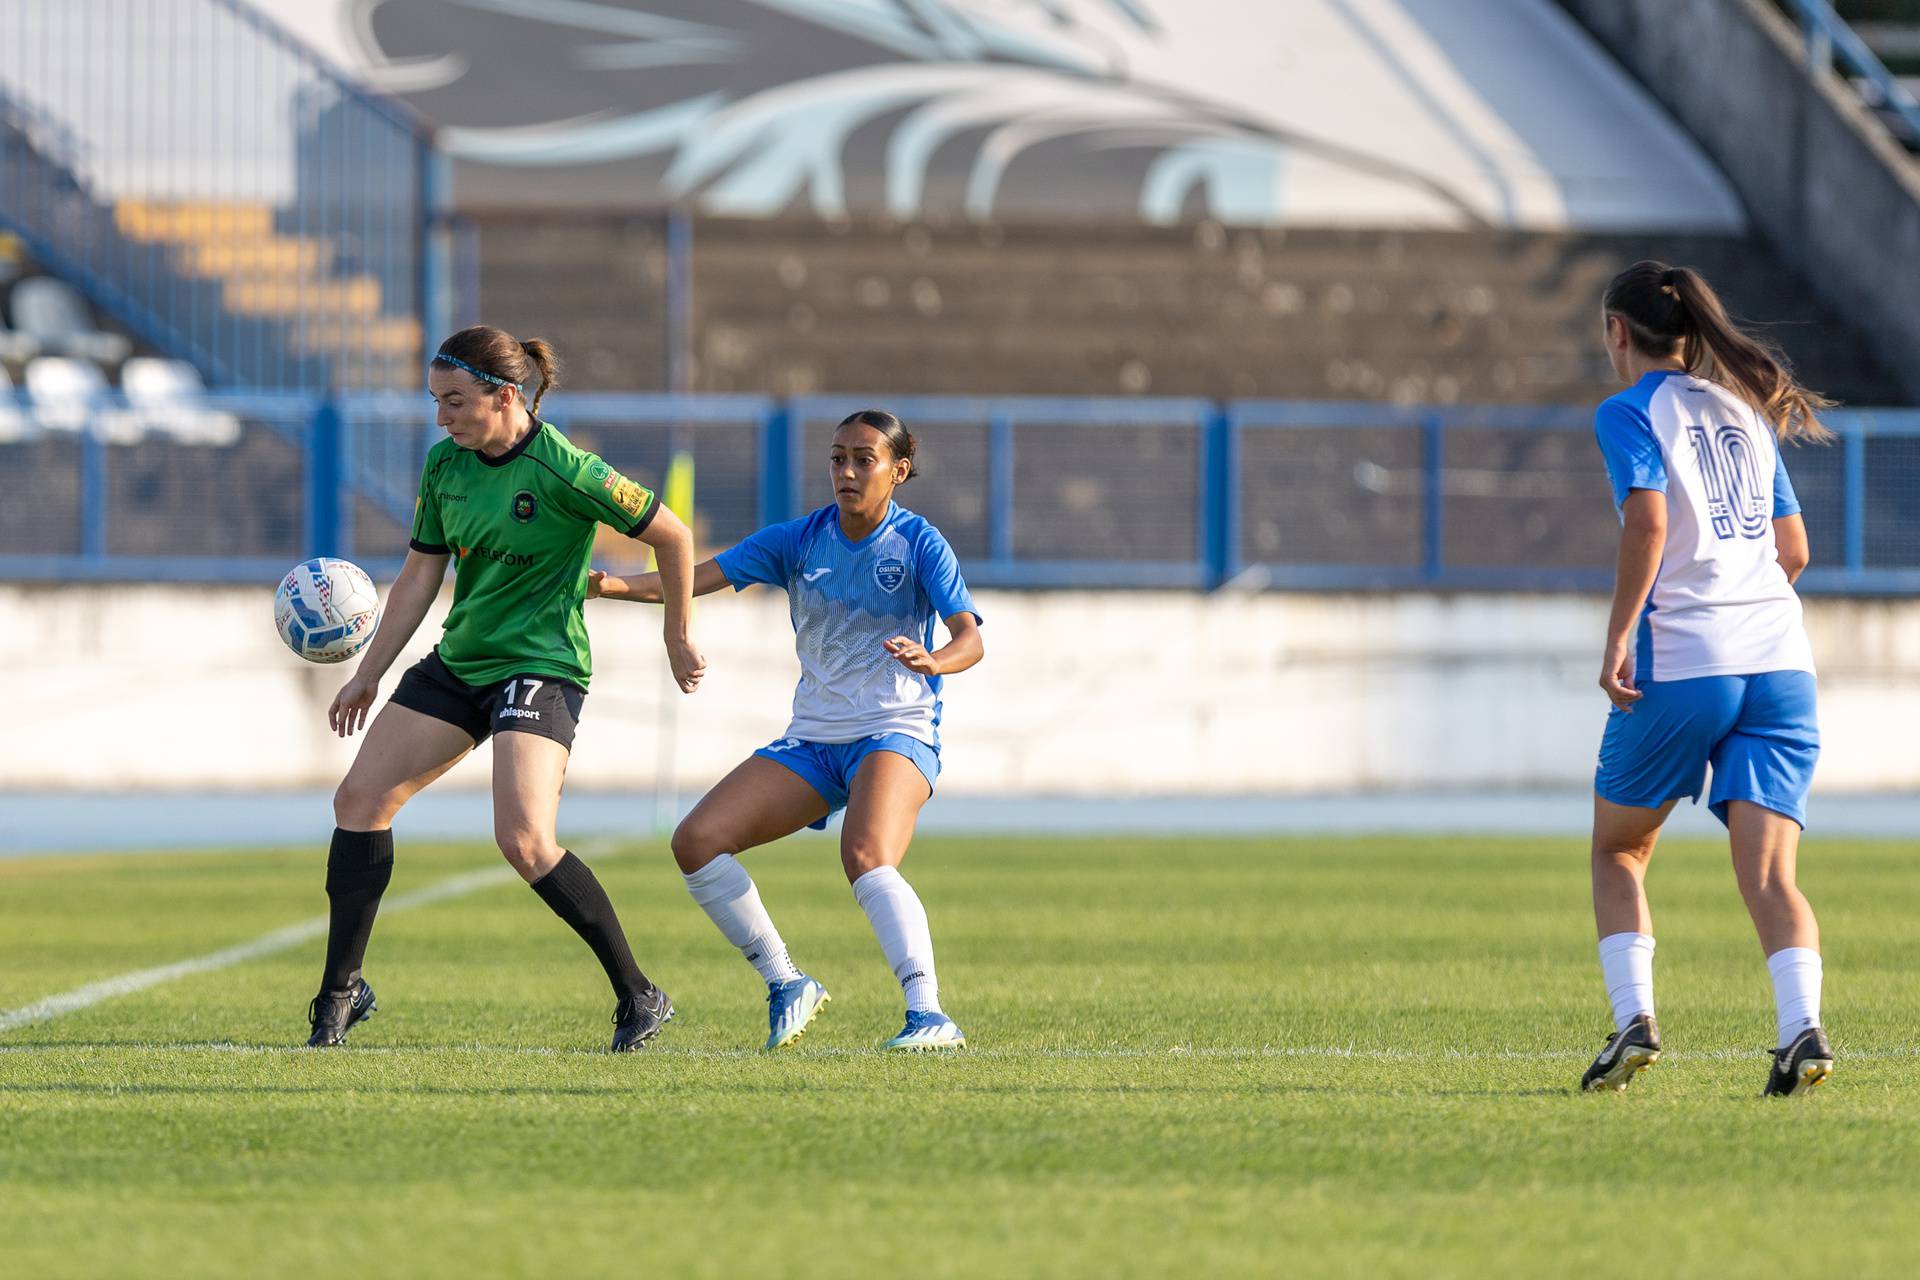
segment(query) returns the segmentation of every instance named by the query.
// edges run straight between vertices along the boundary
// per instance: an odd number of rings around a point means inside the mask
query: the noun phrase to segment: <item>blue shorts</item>
[[[1679,797],[1699,798],[1709,763],[1713,769],[1709,808],[1725,824],[1728,801],[1745,800],[1787,816],[1804,828],[1806,800],[1819,750],[1815,677],[1804,670],[1646,682],[1639,685],[1644,696],[1628,711],[1613,707],[1605,725],[1594,789],[1601,798],[1620,805],[1654,808]]]
[[[782,765],[813,787],[829,805],[829,816],[809,825],[814,829],[824,829],[830,816],[847,805],[852,781],[865,757],[883,750],[904,756],[917,766],[932,791],[940,771],[939,749],[902,733],[883,733],[844,743],[820,743],[791,738],[779,739],[753,754]]]

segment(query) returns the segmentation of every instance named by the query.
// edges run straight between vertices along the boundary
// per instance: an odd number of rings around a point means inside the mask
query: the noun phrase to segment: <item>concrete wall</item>
[[[1763,0],[1559,0],[1652,92],[1720,165],[1746,204],[1752,224],[1769,237],[1812,286],[1874,338],[1883,361],[1902,374],[1911,395],[1920,399],[1920,232],[1920,165],[1895,143],[1835,75],[1808,76],[1803,42],[1792,24]]]
[[[987,661],[948,685],[944,786],[954,793],[1221,794],[1399,788],[1567,787],[1588,783],[1606,703],[1594,684],[1605,602],[1587,597],[1214,595],[1136,593],[985,594]],[[355,745],[329,736],[324,712],[347,669],[310,666],[288,655],[273,632],[268,588],[0,585],[0,641],[9,732],[0,737],[0,789],[330,787],[347,769]],[[796,671],[783,596],[759,591],[702,601],[696,623],[712,675],[692,699],[667,692],[654,609],[606,602],[588,610],[599,665],[575,750],[571,781],[582,786],[649,788],[664,754],[681,789],[702,788],[783,730]],[[1823,791],[1920,787],[1920,753],[1911,748],[1911,726],[1920,722],[1920,602],[1812,602],[1808,618],[1822,666]],[[485,786],[484,756],[459,766],[443,786]],[[438,630],[436,613],[409,652],[418,656]],[[664,707],[678,709],[678,732],[667,732]]]

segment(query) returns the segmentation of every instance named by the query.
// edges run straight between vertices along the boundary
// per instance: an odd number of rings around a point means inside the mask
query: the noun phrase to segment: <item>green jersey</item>
[[[551,424],[542,423],[507,454],[493,459],[444,438],[430,450],[422,476],[410,542],[414,551],[455,555],[454,601],[436,652],[454,676],[480,686],[520,674],[545,674],[586,686],[591,674],[591,654],[583,613],[596,525],[605,524],[632,537],[647,528],[660,505],[656,495],[570,442]]]

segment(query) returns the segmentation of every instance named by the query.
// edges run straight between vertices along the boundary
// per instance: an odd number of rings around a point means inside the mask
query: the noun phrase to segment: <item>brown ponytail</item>
[[[543,396],[559,384],[561,363],[557,353],[545,340],[537,338],[522,342],[504,331],[491,326],[472,326],[449,337],[440,346],[435,359],[462,369],[482,382],[495,386],[512,385],[527,399],[527,386],[538,377],[538,385],[529,399],[529,412],[537,419]]]
[[[1653,357],[1679,355],[1687,371],[1718,381],[1744,398],[1767,420],[1782,441],[1826,444],[1834,435],[1817,416],[1835,402],[1798,384],[1784,357],[1774,347],[1744,332],[1732,321],[1715,291],[1697,271],[1649,260],[1636,263],[1613,279],[1603,298],[1604,310],[1623,319],[1636,350]]]
[[[522,352],[538,371],[540,383],[531,400],[530,412],[537,418],[541,402],[545,394],[558,386],[561,373],[561,361],[552,346],[543,339],[534,338],[520,344]]]

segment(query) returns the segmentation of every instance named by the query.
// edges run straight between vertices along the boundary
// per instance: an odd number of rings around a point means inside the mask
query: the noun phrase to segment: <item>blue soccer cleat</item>
[[[943,1013],[936,1011],[920,1011],[908,1010],[904,1028],[883,1046],[885,1050],[912,1052],[965,1048],[966,1040],[958,1025]]]
[[[804,974],[799,977],[782,983],[769,984],[768,998],[769,1012],[769,1036],[765,1048],[770,1051],[791,1046],[802,1037],[822,1007],[830,1002],[830,995],[820,983]]]

